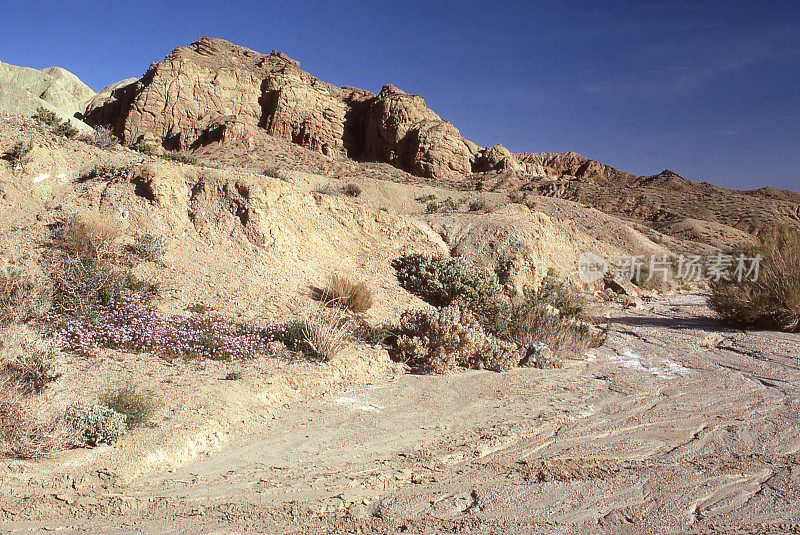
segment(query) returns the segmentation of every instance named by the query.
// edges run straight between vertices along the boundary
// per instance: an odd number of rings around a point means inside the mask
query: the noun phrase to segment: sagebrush
[[[84,404],[76,404],[69,407],[66,412],[66,419],[76,431],[76,445],[93,447],[103,444],[112,444],[119,440],[127,431],[126,419],[124,415],[101,403],[88,405]]]
[[[506,342],[485,333],[480,323],[471,311],[456,305],[451,305],[432,311],[406,311],[401,316],[396,345],[401,355],[401,359],[412,368],[427,373],[445,373],[459,367],[500,371],[507,370],[517,365],[521,358],[518,347],[514,344]]]
[[[800,231],[784,228],[766,230],[760,234],[758,245],[746,246],[731,254],[732,266],[730,277],[710,282],[711,294],[708,303],[724,322],[737,327],[758,327],[800,333]],[[735,268],[739,265],[738,258],[759,258],[758,273],[741,273],[741,282]],[[744,263],[749,270],[753,262]]]

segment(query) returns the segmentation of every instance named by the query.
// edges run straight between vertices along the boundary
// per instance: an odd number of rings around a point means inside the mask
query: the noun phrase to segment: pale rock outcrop
[[[33,116],[40,106],[55,113],[61,121],[68,121],[82,132],[92,131],[90,127],[75,117],[84,111],[89,100],[95,96],[95,92],[78,79],[75,75],[59,67],[52,67],[41,70],[16,66],[0,62],[0,110],[27,116]]]
[[[489,147],[479,152],[473,165],[473,171],[479,172],[511,170],[515,172],[523,172],[527,169],[516,159],[512,153],[501,144],[498,144],[492,147]]]

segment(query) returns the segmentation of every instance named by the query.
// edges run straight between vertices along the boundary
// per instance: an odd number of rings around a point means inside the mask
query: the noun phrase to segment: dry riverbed
[[[714,321],[701,296],[678,296],[651,301],[643,310],[609,309],[610,341],[583,360],[556,370],[518,369],[503,374],[470,371],[446,376],[393,375],[381,382],[289,404],[264,428],[231,439],[218,451],[196,457],[179,467],[143,474],[129,483],[82,486],[76,477],[64,479],[64,488],[27,501],[19,479],[0,493],[3,529],[16,534],[56,529],[64,533],[240,533],[244,532],[307,533],[346,532],[381,533],[596,533],[799,532],[800,524],[800,335],[727,330]]]

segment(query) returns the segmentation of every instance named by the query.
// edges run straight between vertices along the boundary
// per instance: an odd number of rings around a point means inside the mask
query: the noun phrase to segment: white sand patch
[[[31,180],[35,183],[40,183],[45,180],[49,178],[50,178],[51,174],[40,174]]]
[[[622,353],[610,355],[609,359],[620,363],[625,367],[645,372],[660,378],[672,378],[693,373],[691,370],[679,364],[667,359],[659,359],[643,357],[626,348]]]
[[[368,403],[356,397],[339,397],[334,399],[333,403],[340,405],[346,405],[350,406],[354,409],[370,412],[380,412],[384,407]]]

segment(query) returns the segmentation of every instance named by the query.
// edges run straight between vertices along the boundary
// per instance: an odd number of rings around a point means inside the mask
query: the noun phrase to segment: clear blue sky
[[[56,65],[69,69],[95,89],[130,76],[141,76],[150,63],[202,35],[217,36],[260,51],[283,50],[321,80],[376,91],[387,82],[425,97],[429,106],[458,127],[464,136],[484,146],[501,142],[512,151],[574,151],[637,174],[652,174],[669,167],[684,176],[738,189],[768,185],[800,191],[800,1],[610,1],[482,2],[367,2],[151,1],[3,1],[4,24],[0,39],[0,59],[9,63],[40,68]]]

